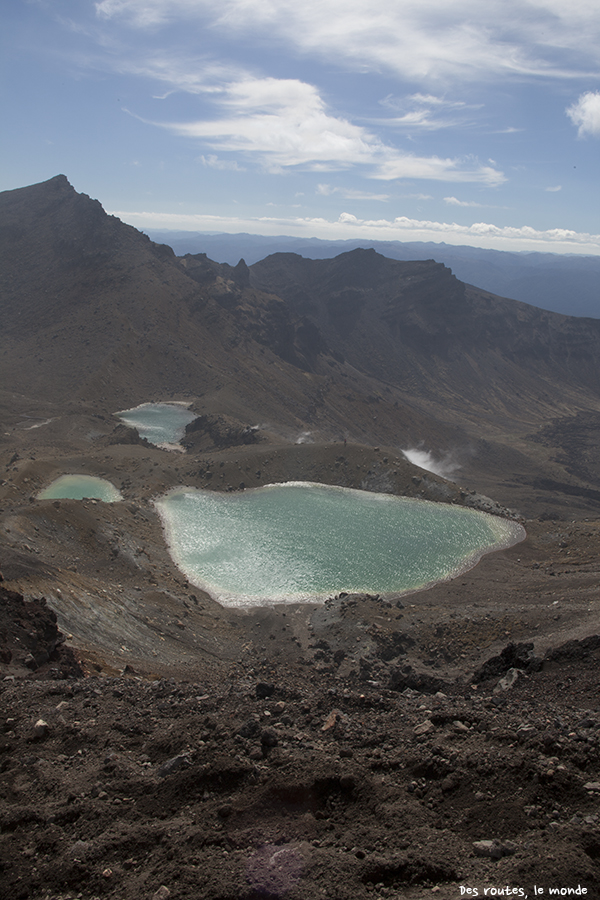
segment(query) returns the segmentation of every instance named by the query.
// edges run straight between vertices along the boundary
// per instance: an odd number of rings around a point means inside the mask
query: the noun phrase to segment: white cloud
[[[394,219],[365,220],[343,211],[336,222],[319,217],[229,217],[212,215],[123,211],[110,212],[138,228],[182,229],[211,232],[220,231],[230,233],[244,232],[267,235],[289,235],[332,239],[361,238],[367,240],[440,241],[457,245],[465,244],[493,249],[523,250],[600,255],[600,234],[581,233],[564,229],[537,230],[529,226],[498,226],[488,223],[475,223],[470,226],[400,217]]]
[[[120,73],[153,79],[168,85],[168,89],[160,95],[155,95],[154,99],[166,99],[176,92],[183,92],[193,95],[222,95],[226,90],[226,85],[244,79],[245,73],[241,67],[200,57],[191,58],[167,52],[151,52],[143,60],[135,59],[135,51],[112,56],[105,62],[108,66]]]
[[[201,139],[215,150],[245,152],[259,155],[264,166],[271,171],[279,171],[291,166],[300,166],[318,171],[372,162],[375,157],[386,152],[384,145],[373,135],[344,119],[329,114],[315,87],[297,79],[247,78],[223,85],[215,99],[225,112],[224,117],[177,123],[157,123],[179,135]]]
[[[440,97],[432,94],[426,94],[416,93],[407,98],[409,100],[416,103],[433,107],[449,109],[464,108],[467,104],[463,101],[451,101],[444,97]]]
[[[364,128],[329,112],[316,87],[297,79],[259,78],[247,75],[235,80],[208,86],[208,97],[222,114],[218,117],[187,122],[153,123],[182,136],[200,139],[213,150],[254,155],[266,170],[273,173],[282,172],[291,167],[299,167],[314,172],[338,170],[357,166],[368,166],[367,177],[380,180],[421,179],[452,182],[473,182],[496,186],[506,181],[504,174],[492,166],[484,166],[471,157],[460,159],[415,156],[383,143],[378,137]],[[357,191],[344,194],[349,199],[387,199],[387,195],[371,195]],[[203,82],[200,75],[194,82],[195,87]]]
[[[345,199],[366,200],[387,201],[391,198],[389,194],[376,194],[348,188],[338,187],[333,187],[328,184],[318,184],[316,191],[317,195],[326,196],[336,194]]]
[[[199,160],[204,166],[218,170],[227,170],[243,172],[247,170],[243,167],[242,167],[235,161],[219,159],[216,155],[207,155],[209,156],[200,155]]]
[[[457,198],[453,196],[443,197],[445,204],[452,205],[462,207],[481,207],[484,205],[474,201],[462,201]]]
[[[600,92],[593,92],[589,91],[581,95],[575,103],[565,111],[571,120],[578,128],[578,136],[583,137],[587,135],[600,136]]]
[[[558,192],[562,190],[562,185],[557,185],[559,186],[550,186],[543,189],[547,192]]]
[[[404,97],[397,97],[393,95],[388,95],[380,101],[380,105],[385,108],[401,114],[386,119],[384,124],[409,131],[433,131],[465,124],[467,120],[466,111],[474,109],[479,109],[481,105],[469,105],[463,101],[454,101],[434,95],[417,93]]]
[[[497,209],[510,209],[510,207],[490,204],[483,204],[476,201],[463,201],[453,196],[443,198],[445,203],[450,206],[455,206],[463,208]]]
[[[256,34],[268,35],[269,40],[291,46],[302,52],[351,61],[358,65],[394,71],[413,80],[446,80],[450,77],[472,80],[501,75],[567,77],[593,71],[600,63],[600,19],[596,0],[500,0],[420,0],[302,0],[222,0],[218,5],[211,0],[102,0],[95,4],[98,17],[105,21],[120,18],[136,28],[154,29],[176,20],[184,20],[189,28],[202,26],[251,39]]]
[[[445,159],[437,157],[421,157],[407,154],[397,153],[380,165],[370,177],[385,180],[391,180],[405,178],[434,180],[448,182],[470,182],[481,183],[491,186],[496,186],[505,182],[506,178],[503,173],[490,166],[483,166],[476,160],[470,157],[465,158]]]
[[[182,9],[186,4],[181,2],[174,3],[169,0],[101,0],[94,4],[98,16],[104,19],[122,17],[128,19],[134,25],[138,27],[147,27],[165,23],[169,18],[169,6],[178,18]],[[192,4],[188,4],[189,11],[193,12]]]

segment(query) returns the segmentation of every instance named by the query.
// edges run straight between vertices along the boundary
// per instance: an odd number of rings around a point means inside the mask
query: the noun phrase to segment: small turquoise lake
[[[134,408],[115,413],[124,423],[136,429],[141,437],[160,447],[171,448],[178,445],[185,433],[185,427],[197,417],[189,411],[185,403],[146,403]]]
[[[484,554],[516,543],[525,537],[524,529],[514,522],[461,507],[396,496],[302,482],[290,482],[229,494],[186,488],[175,489],[156,502],[173,559],[188,579],[225,606],[247,606],[323,599],[339,591],[391,594],[416,590],[434,582],[449,579],[475,564]]]
[[[95,476],[70,474],[61,476],[38,494],[38,499],[42,500],[55,499],[96,499],[110,503],[119,501],[123,499],[121,494],[113,484],[106,480]]]

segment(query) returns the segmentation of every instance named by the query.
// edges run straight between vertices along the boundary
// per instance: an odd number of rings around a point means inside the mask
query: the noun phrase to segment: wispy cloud
[[[377,194],[349,188],[333,186],[324,183],[317,185],[316,193],[321,196],[337,195],[344,199],[363,200],[387,201],[391,198],[389,194]]]
[[[221,95],[226,93],[228,84],[243,80],[246,76],[245,70],[237,64],[212,59],[205,56],[189,56],[164,50],[143,52],[131,50],[123,50],[106,57],[101,64],[99,60],[94,60],[94,65],[102,65],[121,74],[151,79],[167,85],[167,89],[160,94],[154,95],[154,99],[166,99],[176,92],[202,96]]]
[[[575,103],[566,110],[567,114],[575,126],[578,126],[578,137],[584,137],[587,135],[596,136],[600,136],[600,92],[593,92],[589,91],[581,95]]]
[[[481,208],[485,205],[474,201],[462,201],[457,198],[452,196],[442,198],[446,204],[451,205],[462,207],[477,207]]]
[[[380,106],[397,114],[385,120],[385,124],[408,131],[433,131],[465,124],[468,119],[467,111],[481,108],[480,104],[470,105],[463,101],[456,101],[430,94],[417,93],[404,97],[400,97],[390,94],[380,101]]]
[[[370,177],[383,180],[392,180],[404,178],[424,179],[448,182],[472,182],[495,186],[502,184],[507,180],[505,175],[500,171],[490,166],[481,165],[477,160],[471,157],[459,158],[421,157],[414,155],[398,153],[391,158],[382,163]]]
[[[379,156],[388,152],[376,136],[342,118],[330,114],[315,87],[296,79],[254,78],[250,76],[241,80],[222,85],[220,93],[214,98],[222,114],[216,118],[174,123],[155,123],[179,135],[203,140],[216,150],[241,152],[258,156],[266,169],[273,172],[297,165],[317,171],[349,167],[358,164],[370,164]]]
[[[212,169],[225,171],[228,170],[233,171],[244,172],[247,170],[236,162],[238,161],[221,159],[214,155],[207,155],[209,156],[200,155],[199,160],[204,166]]]
[[[558,192],[562,190],[562,186],[560,185],[556,185],[558,186],[549,186],[544,189],[547,192]]]
[[[103,0],[94,4],[99,18],[104,21],[120,18],[133,27],[149,30],[182,19],[191,27],[200,25],[250,39],[257,33],[268,34],[271,41],[288,44],[301,51],[392,70],[414,81],[458,79],[472,81],[501,74],[538,77],[570,77],[596,71],[600,61],[600,18],[595,0],[513,0],[452,0],[395,0],[302,0],[222,0],[218,5],[211,0]]]
[[[506,181],[504,174],[493,166],[482,165],[473,157],[455,158],[426,157],[410,154],[383,142],[379,137],[366,129],[330,112],[315,86],[296,79],[259,78],[249,75],[227,82],[212,83],[198,75],[194,81],[194,91],[206,90],[208,98],[218,112],[216,117],[184,122],[151,122],[178,135],[198,139],[215,151],[243,153],[247,158],[255,157],[265,170],[276,174],[294,166],[313,172],[340,170],[356,166],[366,166],[365,177],[381,180],[421,179],[452,182],[473,182],[496,186]],[[383,195],[370,195],[360,192],[345,195],[350,199],[388,199]]]
[[[453,196],[443,197],[445,203],[450,206],[454,206],[466,208],[499,209],[507,209],[510,207],[495,205],[497,204],[485,204],[475,201],[460,200],[460,199]]]
[[[416,104],[428,106],[435,108],[452,109],[459,109],[464,108],[468,105],[463,101],[452,101],[445,97],[441,97],[433,94],[428,94],[416,93],[407,98],[410,101]]]

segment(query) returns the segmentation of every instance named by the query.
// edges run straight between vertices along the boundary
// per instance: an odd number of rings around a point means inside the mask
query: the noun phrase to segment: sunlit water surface
[[[62,475],[48,487],[38,494],[38,499],[42,500],[53,499],[96,499],[111,503],[123,500],[122,496],[112,483],[102,478],[85,475]]]
[[[172,557],[189,581],[199,586],[224,605],[241,606],[314,600],[340,591],[390,593],[410,591],[454,576],[475,564],[484,553],[514,544],[526,536],[521,525],[465,508],[388,495],[300,482],[291,482],[229,494],[191,489],[175,489],[157,502]]]
[[[146,403],[132,409],[121,411],[115,414],[128,425],[136,429],[141,437],[160,447],[177,445],[184,435],[186,426],[195,419],[195,415],[189,411],[185,404],[169,403]]]

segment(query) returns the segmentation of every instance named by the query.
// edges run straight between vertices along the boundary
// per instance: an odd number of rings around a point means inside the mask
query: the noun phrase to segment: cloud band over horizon
[[[111,214],[141,230],[147,229],[182,230],[211,232],[286,235],[334,240],[360,238],[367,240],[438,241],[455,244],[467,244],[488,249],[566,252],[577,254],[600,255],[600,234],[584,234],[557,228],[539,231],[529,226],[513,227],[501,227],[481,222],[466,226],[450,223],[416,220],[400,216],[394,219],[362,220],[349,213],[341,213],[337,220],[330,221],[317,217],[284,217],[264,216],[255,218],[227,217],[198,214],[190,214],[112,211]]]

